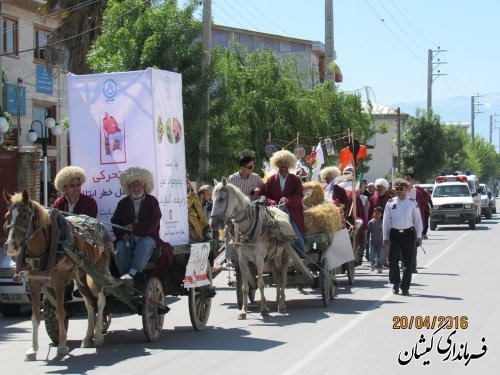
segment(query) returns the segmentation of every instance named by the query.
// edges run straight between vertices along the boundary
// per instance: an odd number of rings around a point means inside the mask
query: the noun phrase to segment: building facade
[[[3,186],[7,186],[9,191],[27,189],[32,197],[39,201],[43,195],[43,165],[40,161],[42,154],[42,139],[45,138],[47,147],[48,169],[49,202],[56,198],[52,182],[58,169],[68,164],[67,132],[65,130],[59,137],[54,136],[42,124],[46,117],[53,117],[58,123],[67,116],[67,77],[62,65],[53,65],[54,57],[45,47],[50,34],[58,25],[57,17],[43,17],[38,11],[41,0],[2,0],[0,4],[2,30],[0,64],[6,79],[3,87],[1,104],[3,111],[8,112],[12,120],[12,126],[0,148],[0,178]],[[37,141],[33,144],[27,140],[26,136],[30,129],[34,130],[38,137]],[[6,207],[0,207],[3,213]]]

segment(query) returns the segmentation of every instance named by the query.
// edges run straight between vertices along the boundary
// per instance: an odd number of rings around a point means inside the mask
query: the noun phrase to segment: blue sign
[[[50,73],[45,65],[36,65],[36,92],[41,93],[48,94],[52,95],[53,91],[53,81],[52,74]]]
[[[103,85],[103,93],[107,100],[113,100],[117,93],[118,89],[116,82],[112,79],[106,79]]]
[[[17,115],[18,111],[21,116],[26,116],[26,88],[22,86],[17,86],[16,84],[12,84],[6,83],[6,110],[9,114],[13,115]]]

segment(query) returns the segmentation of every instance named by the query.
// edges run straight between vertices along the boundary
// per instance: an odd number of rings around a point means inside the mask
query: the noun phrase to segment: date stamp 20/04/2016
[[[432,316],[428,315],[427,316],[417,315],[397,315],[393,317],[393,329],[397,330],[402,329],[437,329],[441,328],[452,329],[468,329],[468,316],[448,316],[442,315],[440,316],[436,315]]]

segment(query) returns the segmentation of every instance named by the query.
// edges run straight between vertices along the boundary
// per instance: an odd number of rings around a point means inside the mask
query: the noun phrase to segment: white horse
[[[285,289],[287,281],[287,272],[289,260],[288,252],[284,251],[284,246],[289,246],[295,239],[293,229],[290,225],[288,215],[276,207],[268,207],[251,204],[250,200],[235,186],[229,183],[224,177],[220,183],[216,182],[212,197],[213,205],[210,223],[213,230],[220,230],[225,226],[238,255],[238,261],[241,272],[243,301],[242,308],[238,315],[238,319],[245,319],[248,311],[248,304],[249,282],[255,289],[254,280],[250,272],[248,263],[252,262],[256,266],[258,279],[257,284],[261,295],[260,306],[260,312],[262,316],[270,315],[264,294],[264,285],[263,274],[266,261],[276,282],[278,313],[286,313],[285,298]]]

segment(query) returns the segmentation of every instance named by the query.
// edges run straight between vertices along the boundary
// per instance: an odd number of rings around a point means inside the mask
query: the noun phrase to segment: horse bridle
[[[24,238],[20,244],[16,244],[20,250],[25,247],[29,238],[30,232],[34,232],[35,227],[36,223],[35,222],[38,215],[37,214],[35,209],[30,202],[28,206],[29,216],[28,223],[26,228],[20,226],[15,223],[7,224],[6,222],[4,226],[5,230],[10,230],[13,228],[25,233],[24,234]],[[25,203],[21,205],[26,206]],[[18,217],[16,220],[17,221]]]
[[[229,202],[229,198],[225,198],[225,206],[223,210],[223,215],[212,215],[211,217],[215,219],[220,221],[225,222],[228,220],[235,221],[238,223],[242,221],[245,217],[248,209],[248,206],[243,209],[238,211],[236,214],[232,213],[227,216],[226,215]],[[227,187],[222,187],[218,190],[225,192],[227,195],[228,190]]]

